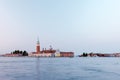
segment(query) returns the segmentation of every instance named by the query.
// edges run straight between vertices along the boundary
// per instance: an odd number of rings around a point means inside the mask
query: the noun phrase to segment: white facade
[[[55,55],[55,57],[60,57],[60,51],[58,50],[56,50]]]
[[[55,55],[52,53],[41,53],[39,54],[35,53],[31,53],[27,56],[32,57],[53,57]]]
[[[36,53],[32,54],[34,53],[29,53],[28,56],[31,57],[40,57],[40,54],[36,54],[38,53],[34,54]]]

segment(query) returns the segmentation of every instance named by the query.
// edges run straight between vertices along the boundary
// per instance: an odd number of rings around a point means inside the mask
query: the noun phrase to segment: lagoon
[[[101,58],[97,57],[91,58],[92,57],[81,58],[83,57],[67,58],[42,58],[24,57],[0,57],[0,80],[103,80],[120,80],[120,58],[118,57],[119,58],[109,57],[111,58],[105,57]]]

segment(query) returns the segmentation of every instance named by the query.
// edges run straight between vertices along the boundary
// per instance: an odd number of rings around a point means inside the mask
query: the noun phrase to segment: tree
[[[24,51],[16,50],[10,53],[13,54],[21,54],[23,56],[28,56],[28,55],[27,51]]]
[[[28,56],[28,55],[27,51],[23,51],[22,55],[24,56]]]
[[[83,57],[87,57],[88,55],[88,54],[84,52],[83,55]]]

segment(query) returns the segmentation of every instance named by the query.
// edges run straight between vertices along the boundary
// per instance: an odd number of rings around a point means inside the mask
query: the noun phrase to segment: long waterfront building
[[[43,48],[42,52],[40,48],[42,47],[40,47],[40,43],[38,39],[36,47],[36,52],[32,52],[27,56],[36,57],[74,57],[74,52],[62,52],[58,50],[54,50],[51,45],[50,47],[51,48],[47,50],[46,48]]]

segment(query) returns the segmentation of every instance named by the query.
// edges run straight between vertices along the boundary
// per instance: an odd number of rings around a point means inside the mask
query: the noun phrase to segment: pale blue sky
[[[59,49],[62,51],[73,51],[77,54],[81,54],[83,52],[101,52],[105,53],[114,52],[120,52],[120,0],[0,0],[0,53],[5,53],[10,52],[16,49],[25,50],[29,52],[35,51],[36,42],[37,40],[37,36],[39,36],[39,39],[41,44],[41,48],[45,47],[49,49],[49,45],[52,45],[54,49]]]

